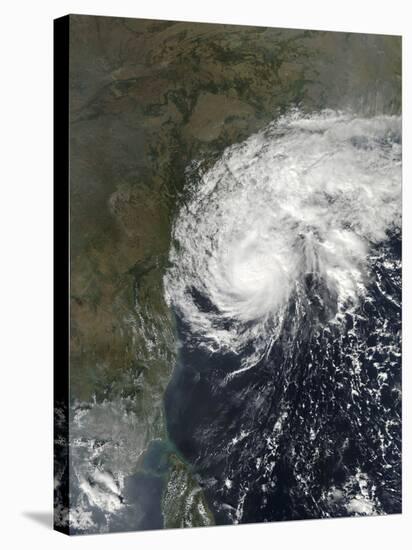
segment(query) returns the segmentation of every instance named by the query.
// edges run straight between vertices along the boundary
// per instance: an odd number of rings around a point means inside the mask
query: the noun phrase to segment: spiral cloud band
[[[255,364],[279,336],[287,312],[293,303],[293,317],[337,323],[348,308],[355,308],[369,281],[368,260],[375,246],[399,228],[401,215],[401,119],[395,116],[360,117],[328,111],[307,116],[296,110],[243,142],[226,149],[214,166],[188,183],[188,199],[181,208],[174,225],[169,267],[164,280],[166,299],[190,329],[193,340],[213,352],[220,351],[241,354],[245,365]]]

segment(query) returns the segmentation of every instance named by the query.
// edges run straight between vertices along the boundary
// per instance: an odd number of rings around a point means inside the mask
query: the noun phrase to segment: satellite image
[[[69,31],[70,213],[70,360],[69,395],[55,402],[55,528],[71,534],[81,534],[294,520],[397,514],[402,512],[401,425],[401,132],[401,37],[393,36],[74,15],[66,16]]]

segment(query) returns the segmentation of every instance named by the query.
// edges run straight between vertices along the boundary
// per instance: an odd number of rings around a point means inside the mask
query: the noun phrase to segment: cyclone
[[[253,366],[268,352],[285,327],[285,319],[293,318],[287,327],[292,332],[304,322],[314,332],[322,325],[339,323],[347,311],[356,308],[371,279],[369,262],[373,249],[401,226],[401,119],[397,116],[379,116],[364,118],[348,113],[327,111],[308,115],[296,110],[282,117],[243,142],[227,148],[210,169],[200,161],[188,169],[187,186],[183,203],[174,222],[168,269],[164,279],[165,299],[189,328],[191,344],[206,348],[210,353],[227,352],[240,356],[243,368]]]

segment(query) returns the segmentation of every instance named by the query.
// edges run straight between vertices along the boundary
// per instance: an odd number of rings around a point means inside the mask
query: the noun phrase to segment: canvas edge
[[[54,487],[53,528],[57,531],[70,535],[69,516],[70,512],[69,491],[69,267],[70,263],[69,256],[69,49],[70,15],[53,20],[53,211],[53,312],[54,316],[53,327],[53,359],[54,447]]]

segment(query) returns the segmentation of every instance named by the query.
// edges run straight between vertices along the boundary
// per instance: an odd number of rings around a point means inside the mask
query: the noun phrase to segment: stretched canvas
[[[67,534],[78,534],[401,513],[401,37],[395,36],[74,15],[55,20],[55,528]]]

